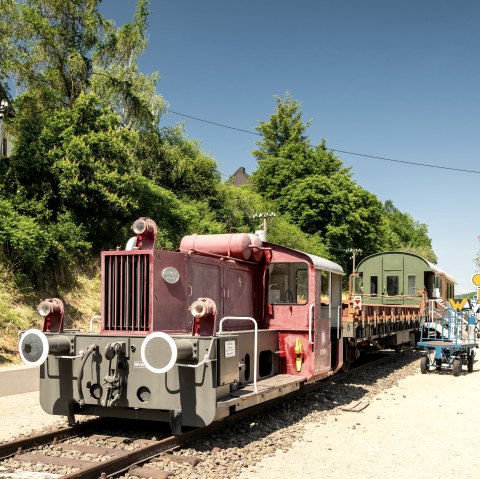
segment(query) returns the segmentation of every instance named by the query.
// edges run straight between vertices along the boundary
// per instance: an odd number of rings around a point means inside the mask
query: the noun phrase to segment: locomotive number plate
[[[225,341],[225,358],[227,358],[234,357],[236,353],[235,345],[235,341]]]

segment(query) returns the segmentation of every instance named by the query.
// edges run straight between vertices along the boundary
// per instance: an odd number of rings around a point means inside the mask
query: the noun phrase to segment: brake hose
[[[79,399],[78,402],[80,409],[84,406],[85,402],[84,401],[84,397],[82,389],[82,383],[84,367],[88,358],[94,351],[98,351],[98,346],[94,344],[90,344],[87,348],[81,360],[80,367],[77,378],[77,387]]]

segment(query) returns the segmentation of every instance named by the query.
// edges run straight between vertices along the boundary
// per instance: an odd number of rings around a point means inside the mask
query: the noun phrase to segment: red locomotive
[[[29,365],[40,365],[40,403],[47,413],[67,416],[71,424],[76,414],[130,418],[169,422],[174,433],[180,433],[182,426],[201,427],[240,410],[300,388],[303,384],[329,376],[342,367],[343,348],[342,329],[342,268],[334,262],[274,244],[261,242],[257,236],[244,234],[189,236],[182,240],[179,252],[155,250],[156,226],[151,219],[141,218],[132,225],[136,236],[129,241],[125,250],[102,252],[102,308],[100,333],[66,330],[63,326],[63,304],[56,298],[40,303],[39,312],[44,318],[43,331],[29,330],[21,335],[19,347],[21,357]]]

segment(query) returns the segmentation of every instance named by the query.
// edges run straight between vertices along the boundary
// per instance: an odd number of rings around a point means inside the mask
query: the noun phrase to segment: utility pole
[[[3,128],[3,120],[5,116],[9,104],[7,100],[2,99],[0,102],[0,156],[7,156],[7,149],[6,136],[4,135]]]
[[[267,218],[274,217],[276,216],[274,212],[270,212],[268,213],[257,213],[253,215],[253,218],[259,218],[263,219],[263,230],[258,230],[254,232],[259,236],[262,241],[267,241]]]
[[[354,260],[353,261],[353,266],[352,273],[356,272],[355,271],[356,263],[356,255],[357,253],[361,253],[363,251],[359,248],[349,248],[345,250],[345,251],[349,253],[352,253],[352,257],[350,259]]]

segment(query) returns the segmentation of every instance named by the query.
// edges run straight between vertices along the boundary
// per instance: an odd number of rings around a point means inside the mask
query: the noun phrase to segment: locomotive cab
[[[268,327],[279,329],[281,372],[286,374],[303,375],[307,381],[315,380],[333,373],[342,366],[341,316],[342,292],[342,281],[343,269],[338,265],[326,259],[296,251],[277,245],[271,244],[272,256],[269,267],[267,318]]]

